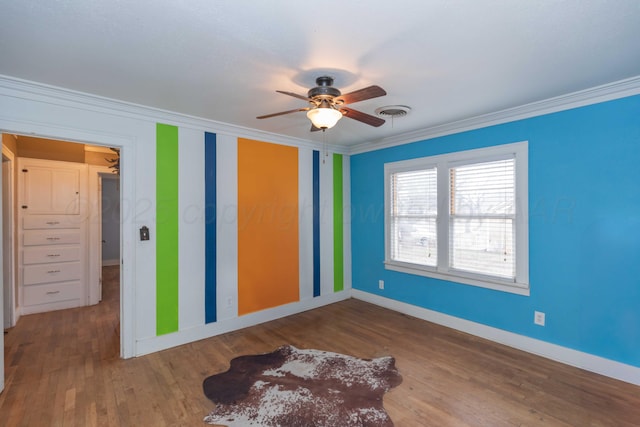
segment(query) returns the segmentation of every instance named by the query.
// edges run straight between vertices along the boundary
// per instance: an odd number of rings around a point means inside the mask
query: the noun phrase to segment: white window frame
[[[530,294],[529,277],[528,199],[528,141],[514,143],[450,153],[389,163],[385,163],[384,168],[385,187],[384,191],[385,223],[385,269],[418,275],[527,296]],[[455,270],[449,267],[449,233],[450,229],[449,212],[450,193],[449,184],[449,168],[461,165],[488,162],[511,157],[515,158],[515,240],[515,268],[516,272],[514,280]],[[430,168],[437,167],[438,212],[437,221],[438,243],[437,266],[434,267],[391,260],[391,191],[391,176],[396,173]]]

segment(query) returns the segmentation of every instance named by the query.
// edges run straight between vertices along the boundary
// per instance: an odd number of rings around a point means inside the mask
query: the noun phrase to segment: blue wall
[[[640,367],[640,95],[617,100],[352,156],[351,167],[353,288],[635,366]],[[529,140],[529,189],[530,297],[522,296],[392,271],[384,270],[384,182],[383,165],[388,162],[514,142]],[[546,312],[546,327],[533,325],[533,310]],[[378,290],[379,279],[385,280],[385,290]]]

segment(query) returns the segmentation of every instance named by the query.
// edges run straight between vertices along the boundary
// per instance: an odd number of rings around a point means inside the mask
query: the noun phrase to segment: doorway
[[[113,158],[119,159],[119,152],[105,147],[80,143],[27,136],[15,135],[16,144],[12,148],[15,154],[8,150],[9,155],[4,155],[5,149],[3,145],[3,201],[18,195],[15,184],[20,173],[17,169],[9,170],[14,163],[5,164],[14,158],[24,158],[62,162],[68,162],[69,165],[81,163],[88,165],[85,180],[100,179],[102,175],[119,184],[119,173],[114,173]],[[96,247],[100,256],[101,242],[100,234],[102,223],[102,212],[100,208],[100,199],[97,194],[98,185],[88,189],[88,195],[80,199],[88,204],[87,249],[86,273],[82,279],[87,287],[85,305],[96,305],[101,299],[101,293],[102,261],[100,257],[96,258]],[[2,289],[6,293],[10,289],[15,291],[5,302],[3,309],[6,321],[12,320],[12,327],[16,324],[17,316],[21,314],[20,281],[17,268],[18,254],[16,244],[6,242],[3,237],[3,246],[5,250],[3,260],[3,276],[8,277],[10,273],[14,276],[13,287]],[[15,239],[18,228],[9,222],[15,223],[14,216],[6,213],[15,213],[17,201],[3,202],[3,236]],[[109,231],[112,240],[116,240],[117,259],[121,258],[120,253],[121,229],[119,209],[116,216],[111,209],[111,221],[113,226]],[[122,276],[118,265],[117,276],[110,274],[111,283],[115,280],[119,290]],[[119,328],[121,314],[120,299],[118,295],[118,304],[115,308]],[[95,223],[98,228],[98,244],[94,245],[91,241],[97,237],[91,231]],[[122,357],[122,343],[115,342],[115,346]],[[8,253],[13,256],[15,260],[9,261]],[[11,195],[5,195],[9,190],[13,190]],[[120,199],[116,205],[120,207]],[[14,305],[9,307],[8,301]],[[115,197],[120,197],[120,191]],[[94,171],[93,175],[88,171]]]
[[[103,300],[103,276],[105,268],[109,268],[109,278],[114,278],[114,271],[118,271],[121,264],[122,255],[120,250],[121,246],[121,207],[120,176],[111,169],[103,166],[97,166],[91,165],[89,169],[89,189],[90,195],[89,200],[92,212],[89,234],[89,250],[90,254],[89,273],[90,281],[95,282],[95,286],[91,286],[89,296],[89,304],[95,304]]]
[[[120,265],[120,193],[119,189],[120,185],[118,176],[114,174],[108,174],[100,173],[101,185],[101,207],[102,255],[102,267]]]

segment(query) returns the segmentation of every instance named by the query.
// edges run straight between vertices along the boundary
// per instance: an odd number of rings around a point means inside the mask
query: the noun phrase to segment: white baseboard
[[[159,351],[241,329],[292,315],[351,298],[351,288],[343,291],[298,302],[292,303],[262,311],[228,319],[222,319],[216,322],[160,336],[139,340],[136,344],[135,355],[139,356]]]
[[[110,259],[108,260],[102,260],[102,265],[103,267],[108,266],[116,266],[120,264],[120,260],[118,259]]]
[[[354,298],[434,323],[448,327],[521,350],[572,366],[636,385],[640,385],[640,368],[539,340],[445,314],[358,290],[353,289],[351,294]]]

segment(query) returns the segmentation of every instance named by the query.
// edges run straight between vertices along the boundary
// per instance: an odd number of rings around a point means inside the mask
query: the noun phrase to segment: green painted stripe
[[[156,155],[156,335],[161,335],[177,331],[179,327],[178,306],[178,233],[179,202],[178,191],[178,127],[157,123]]]
[[[333,217],[334,239],[334,292],[342,291],[344,288],[344,264],[343,243],[344,239],[343,232],[343,155],[333,153]]]

